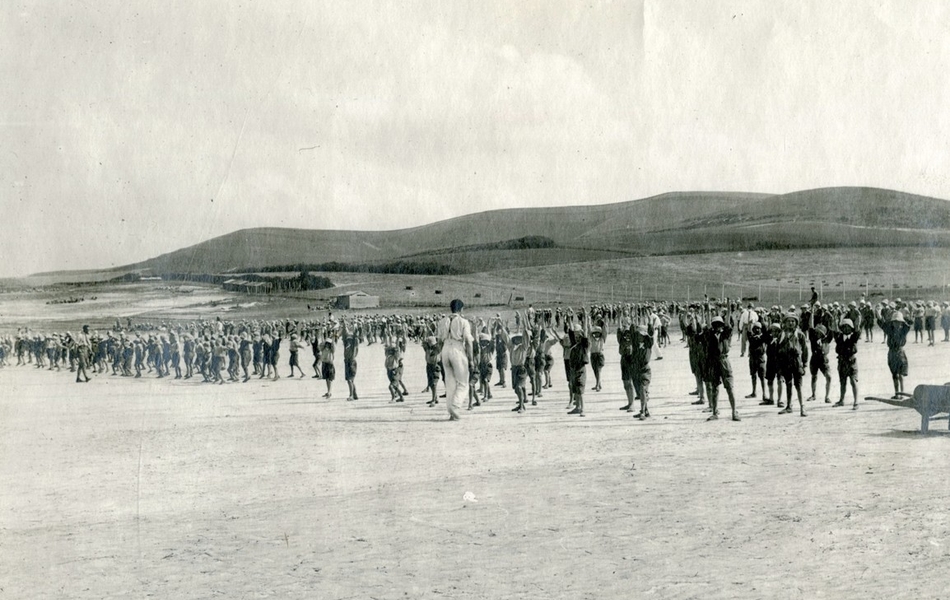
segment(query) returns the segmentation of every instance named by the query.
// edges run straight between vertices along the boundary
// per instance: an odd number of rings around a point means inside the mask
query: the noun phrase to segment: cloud
[[[12,51],[0,55],[0,77],[17,83],[0,90],[0,129],[6,144],[0,155],[0,187],[5,215],[0,240],[16,240],[24,229],[56,242],[41,254],[14,242],[0,241],[8,273],[135,262],[247,226],[369,229],[407,227],[480,210],[512,206],[615,202],[673,190],[720,189],[776,192],[838,184],[873,185],[949,197],[950,81],[936,75],[950,68],[949,11],[942,3],[702,2],[460,2],[439,4],[370,2],[341,5],[309,3],[36,3],[3,5],[0,32]]]
[[[940,32],[946,10],[922,4],[909,11],[879,11],[869,4],[774,3],[771,10],[763,11],[760,4],[702,5],[684,13],[675,5],[656,3],[648,5],[647,40],[647,82],[654,92],[647,99],[654,126],[650,145],[658,155],[667,156],[677,172],[658,173],[671,189],[705,188],[783,191],[829,185],[877,185],[946,196],[946,185],[935,189],[916,176],[926,155],[945,163],[947,130],[941,107],[949,100],[947,83],[933,77],[935,65],[942,71],[950,55]]]

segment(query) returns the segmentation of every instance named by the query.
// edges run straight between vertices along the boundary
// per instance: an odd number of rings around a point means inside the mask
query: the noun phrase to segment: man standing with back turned
[[[473,351],[472,349],[473,339],[471,324],[460,314],[464,305],[460,299],[453,299],[450,304],[451,314],[441,320],[438,326],[438,338],[442,343],[442,351],[441,356],[443,361],[446,393],[446,402],[449,414],[449,420],[454,421],[459,420],[459,400],[468,397],[469,377]]]

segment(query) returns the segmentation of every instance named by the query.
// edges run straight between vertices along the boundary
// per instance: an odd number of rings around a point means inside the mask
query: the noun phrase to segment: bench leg
[[[919,408],[921,415],[921,432],[926,434],[929,430],[929,423],[931,415],[929,398],[925,396],[920,399],[922,404]]]

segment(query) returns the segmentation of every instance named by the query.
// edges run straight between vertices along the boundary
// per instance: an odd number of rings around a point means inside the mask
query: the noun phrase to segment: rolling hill
[[[873,188],[843,187],[811,190],[779,195],[739,193],[669,193],[644,199],[603,205],[496,210],[463,216],[414,228],[389,231],[345,231],[263,228],[237,231],[139,263],[115,269],[170,273],[217,273],[277,265],[308,263],[375,263],[404,260],[460,265],[463,272],[634,256],[789,248],[911,246],[950,247],[950,201]],[[512,248],[508,241],[531,236],[545,237],[554,243],[548,248]]]

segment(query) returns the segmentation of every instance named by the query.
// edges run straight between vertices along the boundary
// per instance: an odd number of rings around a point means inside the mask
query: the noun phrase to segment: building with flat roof
[[[338,295],[336,301],[336,307],[340,309],[348,309],[375,308],[379,307],[379,296],[373,296],[361,291],[356,291]]]
[[[262,294],[271,292],[272,284],[267,282],[254,282],[241,279],[229,279],[222,283],[223,288],[228,291],[251,294]]]

